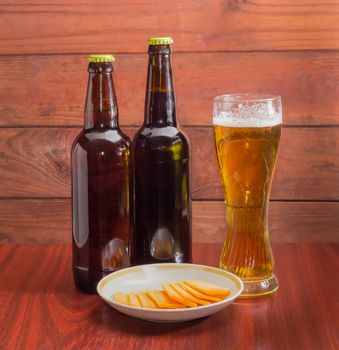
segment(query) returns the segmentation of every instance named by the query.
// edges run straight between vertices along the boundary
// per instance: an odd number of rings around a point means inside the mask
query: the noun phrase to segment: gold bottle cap
[[[173,38],[169,37],[153,37],[148,39],[147,42],[150,45],[166,45],[173,44]]]
[[[115,57],[111,54],[93,54],[88,56],[88,61],[91,62],[113,62],[115,61]]]

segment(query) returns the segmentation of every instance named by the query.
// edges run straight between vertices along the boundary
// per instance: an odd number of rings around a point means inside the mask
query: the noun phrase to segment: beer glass
[[[227,270],[239,276],[244,282],[243,296],[249,297],[270,294],[278,290],[278,281],[274,273],[274,261],[269,241],[268,224],[268,213],[269,199],[281,132],[282,116],[281,98],[277,96],[254,94],[221,95],[214,99],[213,118],[215,145],[221,178],[223,184],[226,209],[226,237],[220,261],[220,268]]]

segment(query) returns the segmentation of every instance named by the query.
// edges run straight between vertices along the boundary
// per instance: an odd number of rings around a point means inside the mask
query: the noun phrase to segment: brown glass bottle
[[[130,265],[129,250],[129,244],[133,221],[133,207],[132,203],[133,175],[130,150],[130,139],[119,130],[118,111],[112,76],[113,68],[112,62],[114,58],[110,55],[95,55],[88,58],[90,62],[88,68],[89,76],[85,109],[85,125],[73,144],[71,157],[72,167],[73,250],[73,273],[76,286],[80,289],[87,292],[95,292],[98,281],[108,273]]]
[[[191,204],[190,193],[189,162],[190,154],[189,143],[186,137],[178,128],[176,116],[175,96],[172,75],[170,38],[155,38],[149,40],[149,57],[144,124],[134,137],[132,144],[132,150],[135,163],[135,234],[132,247],[132,264],[138,264],[168,262],[191,262]]]

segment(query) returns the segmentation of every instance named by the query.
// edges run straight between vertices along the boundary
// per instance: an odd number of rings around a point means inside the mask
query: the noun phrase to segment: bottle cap
[[[174,43],[173,38],[169,37],[153,37],[148,39],[147,42],[150,45],[168,45]]]
[[[115,61],[115,57],[111,54],[93,54],[88,56],[88,61],[91,62],[111,62]]]

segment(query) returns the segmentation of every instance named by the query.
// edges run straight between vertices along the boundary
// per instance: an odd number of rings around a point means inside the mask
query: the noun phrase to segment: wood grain
[[[0,200],[0,243],[36,243],[40,244],[55,243],[71,243],[71,206],[70,199],[49,199],[4,199]],[[272,242],[305,243],[339,243],[339,202],[271,202],[269,222],[270,226],[270,238]],[[225,234],[225,222],[224,203],[220,201],[193,201],[193,242],[204,243],[223,243]]]
[[[34,54],[79,52],[83,53],[111,51],[120,52],[139,52],[145,50],[147,37],[156,35],[161,36],[172,35],[176,41],[175,47],[177,51],[270,50],[339,49],[339,20],[338,3],[334,2],[320,3],[315,0],[298,2],[287,0],[278,3],[273,0],[242,1],[224,0],[174,0],[170,2],[121,0],[112,2],[106,1],[98,3],[94,0],[80,1],[55,1],[44,4],[39,1],[24,0],[19,3],[13,3],[8,0],[2,0],[0,7],[1,18],[0,25],[1,38],[0,43],[0,51],[5,54]]]
[[[0,166],[1,196],[9,197],[14,196],[42,196],[61,197],[70,195],[70,152],[72,143],[76,136],[79,130],[75,129],[44,129],[20,128],[18,129],[0,129]]]
[[[175,54],[173,58],[179,122],[184,125],[210,125],[213,100],[215,96],[226,93],[255,91],[282,95],[285,125],[339,125],[339,89],[337,83],[339,79],[339,52],[261,52],[259,53],[199,53]],[[83,110],[87,81],[87,64],[85,55],[50,55],[45,56],[0,56],[0,101],[0,126],[81,126],[83,122]],[[114,77],[120,110],[120,122],[124,125],[141,125],[143,118],[147,55],[117,55]]]
[[[0,191],[0,197],[70,197],[70,166],[69,162],[71,145],[79,129],[69,128],[20,128],[8,129],[0,129],[0,180],[2,184]],[[282,137],[280,151],[273,184],[272,199],[307,200],[339,200],[339,128],[284,128]],[[192,158],[192,199],[198,199],[223,200],[223,194],[215,157],[213,131],[211,127],[193,127],[184,129],[191,140]],[[125,128],[126,133],[132,136],[137,128]]]
[[[0,201],[0,243],[35,243],[39,244],[54,243],[70,243],[72,234],[71,213],[71,199],[6,199]]]
[[[339,322],[339,312],[336,294],[339,286],[338,280],[332,277],[339,274],[338,262],[339,245],[300,245],[282,244],[273,246],[276,262],[276,271],[280,284],[280,290],[273,296],[254,300],[238,300],[226,309],[215,315],[201,320],[177,324],[153,324],[125,316],[113,310],[96,296],[83,294],[74,289],[71,272],[71,250],[69,245],[0,245],[0,324],[2,332],[0,343],[3,349],[95,349],[111,348],[151,350],[160,348],[164,350],[205,349],[223,349],[231,347],[235,349],[337,349],[339,345],[337,326]],[[194,246],[194,262],[216,266],[221,247],[220,245],[202,244]]]

